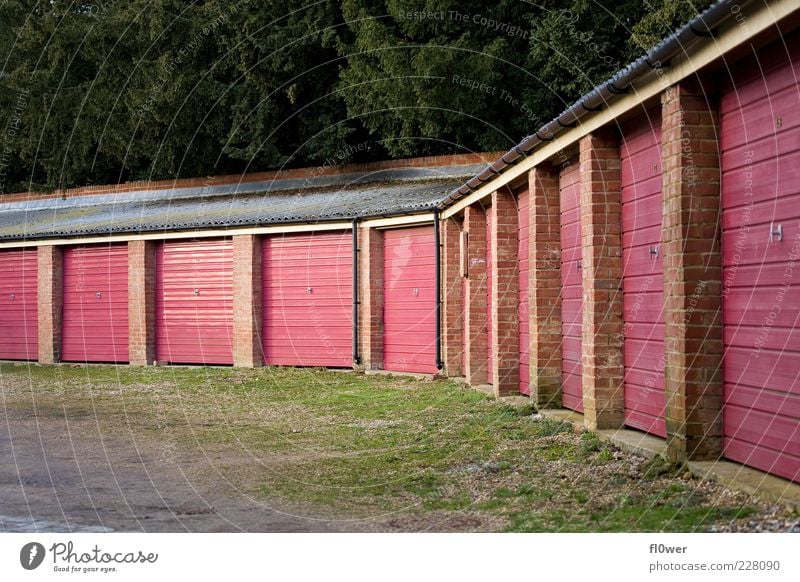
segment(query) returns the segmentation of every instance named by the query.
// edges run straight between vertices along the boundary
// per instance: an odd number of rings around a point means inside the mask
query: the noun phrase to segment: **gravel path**
[[[140,435],[128,440],[103,433],[102,439],[93,418],[62,420],[35,417],[15,411],[0,412],[0,531],[17,532],[94,532],[105,531],[200,532],[244,531],[253,532],[287,532],[332,531],[336,524],[280,512],[236,490],[221,477],[217,480],[196,476],[196,466],[208,466],[209,460],[204,455],[178,450],[166,443],[143,440]]]

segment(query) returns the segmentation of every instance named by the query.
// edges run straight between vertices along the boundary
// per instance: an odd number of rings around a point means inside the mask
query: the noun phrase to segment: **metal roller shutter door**
[[[581,412],[583,411],[582,388],[582,278],[581,264],[582,256],[579,200],[580,196],[580,178],[579,165],[575,162],[561,171],[559,180],[560,196],[561,251],[561,273],[562,293],[561,310],[562,332],[562,403],[564,407]]]
[[[798,282],[800,250],[800,85],[800,37],[795,36],[784,45],[759,53],[759,60],[748,60],[731,69],[736,73],[723,93],[721,106],[723,302],[724,351],[723,362],[723,415],[724,455],[731,459],[800,483],[800,289]]]
[[[624,417],[626,425],[666,438],[664,377],[665,357],[663,303],[663,261],[661,249],[662,211],[661,131],[660,111],[654,110],[623,127],[621,147],[621,188],[624,348]]]
[[[266,364],[276,365],[352,367],[352,232],[339,232],[265,237],[262,248],[263,281],[262,310],[262,344]]]
[[[436,373],[435,277],[435,251],[433,226],[424,226],[384,231],[384,304],[383,311],[384,333],[384,366],[385,370],[424,373]]]
[[[163,242],[157,249],[156,259],[156,359],[161,362],[191,364],[218,364],[229,365],[233,363],[232,345],[233,323],[232,293],[233,281],[233,245],[231,239],[213,239]]]
[[[128,347],[129,332],[128,317],[128,248],[126,244],[92,245],[65,248],[63,256],[62,360],[81,362],[127,362],[129,358]]]
[[[0,359],[19,360],[38,360],[38,261],[36,249],[0,251]]]

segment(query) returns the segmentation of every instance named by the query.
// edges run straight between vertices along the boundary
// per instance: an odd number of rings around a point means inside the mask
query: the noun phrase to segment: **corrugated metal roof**
[[[98,196],[0,205],[0,240],[38,239],[47,238],[217,228],[221,229],[286,223],[307,223],[422,212],[434,209],[461,181],[453,178],[437,180],[390,182],[293,189],[266,192],[234,193],[186,196],[175,196],[173,192],[162,192],[160,197],[129,195]]]

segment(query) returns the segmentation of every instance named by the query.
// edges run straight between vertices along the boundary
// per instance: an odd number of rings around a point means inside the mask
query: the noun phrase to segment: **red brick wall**
[[[53,246],[39,246],[38,251],[38,335],[39,363],[44,364],[52,364],[60,361],[62,322],[63,280],[63,251],[61,247]]]
[[[716,99],[711,106],[707,101],[707,91],[696,82],[688,81],[669,88],[662,96],[662,149],[664,212],[663,227],[666,365],[665,374],[667,432],[670,456],[679,459],[715,459],[722,453],[722,335],[721,302],[722,279],[719,232],[720,200],[720,171],[718,147],[719,121]]]
[[[621,234],[620,165],[618,138],[613,132],[603,130],[580,139],[582,263],[583,291],[583,388],[584,420],[587,427],[593,429],[621,428],[623,424],[623,346]]]
[[[359,367],[368,370],[383,369],[383,234],[379,229],[360,227],[358,235],[359,293],[359,353],[361,360]]]
[[[467,276],[464,282],[464,374],[470,385],[481,385],[487,382],[487,317],[486,236],[486,212],[480,204],[473,204],[464,210],[464,227],[468,237]]]
[[[518,249],[518,216],[516,199],[506,187],[492,194],[491,248],[492,276],[491,300],[492,350],[493,357],[491,363],[493,384],[495,395],[500,396],[519,394],[519,272]]]
[[[463,288],[461,273],[461,255],[460,248],[461,226],[456,218],[453,217],[440,221],[442,265],[441,283],[442,287],[442,356],[446,375],[451,377],[463,375],[463,318],[464,312],[462,292]]]
[[[263,361],[261,335],[262,281],[261,242],[260,237],[255,235],[235,235],[233,239],[233,352],[234,367],[260,367]]]
[[[142,366],[153,364],[155,359],[155,242],[138,240],[128,242],[128,279],[129,327],[129,359],[131,365]]]
[[[561,407],[561,303],[559,171],[550,164],[542,164],[529,172],[529,301],[530,335],[530,397],[538,407],[547,408]]]

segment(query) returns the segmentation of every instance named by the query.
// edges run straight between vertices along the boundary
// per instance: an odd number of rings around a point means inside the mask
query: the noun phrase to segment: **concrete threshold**
[[[715,481],[733,490],[743,491],[766,501],[782,504],[796,511],[800,511],[800,485],[770,474],[727,460],[705,462],[697,461],[687,462],[687,469],[697,478]],[[626,452],[650,459],[659,456],[666,458],[667,450],[666,440],[638,431],[624,428],[615,430],[598,430],[592,431],[603,441],[608,442]],[[579,431],[585,430],[583,414],[568,409],[543,409],[538,412],[544,417],[571,423]]]
[[[688,468],[696,477],[714,481],[733,489],[740,490],[765,500],[781,504],[791,508],[795,511],[800,511],[800,485],[776,476],[768,474],[762,471],[742,465],[732,461],[720,460],[718,461],[691,461],[687,463]]]

